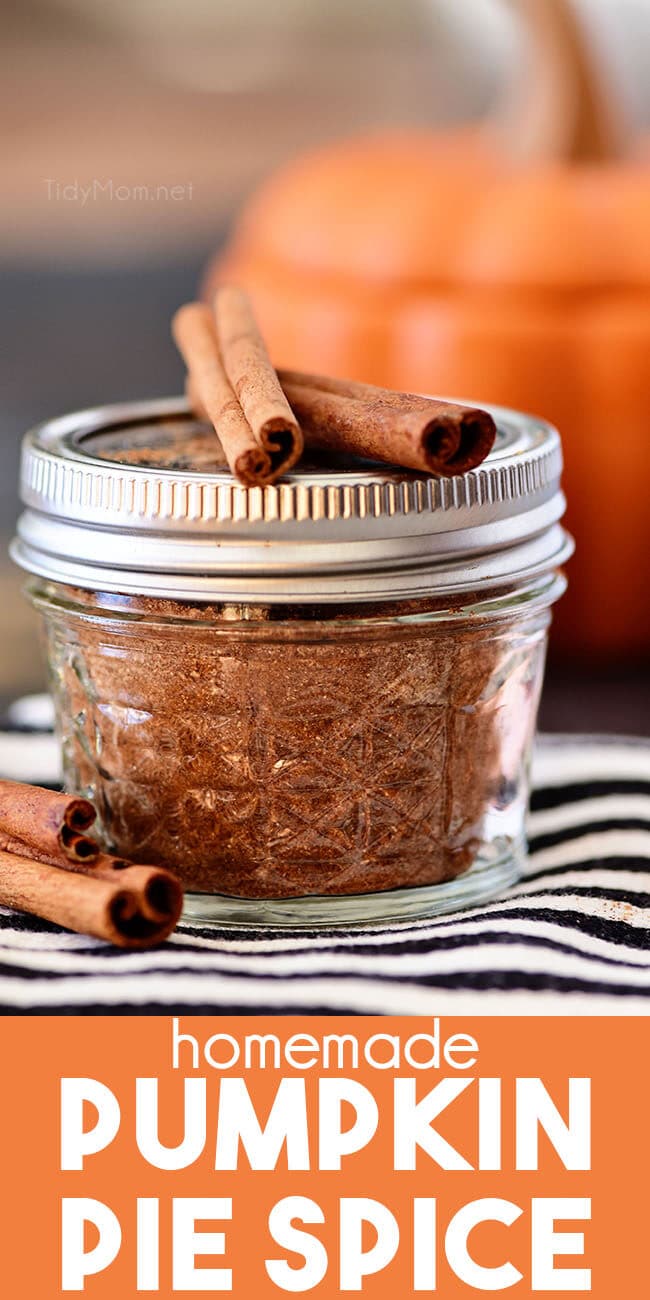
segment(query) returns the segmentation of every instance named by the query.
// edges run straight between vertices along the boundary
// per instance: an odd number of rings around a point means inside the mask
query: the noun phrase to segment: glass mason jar
[[[23,463],[23,513],[13,556],[32,576],[28,590],[43,616],[51,683],[62,744],[65,786],[94,800],[107,849],[140,862],[162,862],[179,873],[186,888],[186,915],[202,922],[315,926],[433,915],[493,897],[518,878],[524,853],[528,776],[551,604],[565,589],[560,567],[572,546],[562,527],[561,454],[558,433],[541,421],[498,410],[498,443],[484,466],[456,479],[436,480],[367,463],[315,462],[273,487],[246,490],[223,471],[214,434],[190,419],[182,401],[168,401],[87,412],[50,423],[26,438]]]

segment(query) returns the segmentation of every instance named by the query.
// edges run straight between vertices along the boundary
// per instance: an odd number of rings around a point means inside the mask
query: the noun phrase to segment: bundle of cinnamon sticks
[[[74,931],[98,937],[122,948],[145,949],[165,940],[177,923],[182,909],[183,893],[179,879],[162,867],[137,865],[102,852],[98,843],[88,835],[98,816],[92,803],[84,799],[0,779],[0,904],[27,911]]]
[[[195,413],[213,424],[233,474],[246,486],[263,486],[274,482],[297,463],[306,445],[445,477],[468,472],[484,460],[494,444],[497,428],[490,414],[483,410],[319,375],[274,369],[246,294],[238,287],[223,287],[216,293],[213,311],[204,303],[190,303],[180,308],[173,318],[172,332],[187,367],[187,397]]]

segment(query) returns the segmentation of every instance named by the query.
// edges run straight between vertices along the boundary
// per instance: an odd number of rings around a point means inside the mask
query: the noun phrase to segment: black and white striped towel
[[[524,879],[500,900],[435,920],[291,936],[277,931],[208,930],[184,923],[160,950],[128,954],[0,907],[0,1010],[6,1014],[193,1013],[540,1014],[647,1014],[650,1010],[650,743],[613,737],[542,737],[535,753],[533,806],[529,821],[530,854]],[[0,776],[55,785],[59,764],[47,700],[36,696],[13,707],[0,736]]]

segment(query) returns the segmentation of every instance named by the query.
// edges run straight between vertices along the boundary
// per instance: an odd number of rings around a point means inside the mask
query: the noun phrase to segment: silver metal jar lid
[[[41,578],[93,590],[201,601],[289,603],[415,598],[434,593],[475,591],[547,572],[570,556],[573,544],[559,524],[566,503],[560,489],[561,449],[558,432],[542,421],[500,408],[491,408],[499,426],[495,448],[480,468],[455,478],[435,479],[364,462],[309,464],[271,487],[246,489],[206,454],[212,444],[205,427],[193,421],[182,398],[90,409],[48,422],[25,436],[20,490],[25,508],[11,552],[19,565]],[[165,452],[167,444],[186,445],[190,437],[204,449],[192,469]]]

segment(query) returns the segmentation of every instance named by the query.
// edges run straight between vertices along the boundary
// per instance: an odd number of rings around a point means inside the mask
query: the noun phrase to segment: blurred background
[[[650,708],[647,668],[650,628],[647,588],[650,415],[650,0],[312,0],[183,0],[112,0],[5,0],[0,77],[3,98],[0,227],[1,314],[0,379],[0,704],[44,681],[33,622],[5,553],[18,511],[16,489],[20,436],[33,422],[86,405],[179,392],[183,373],[168,334],[174,307],[227,275],[242,279],[252,292],[276,361],[403,387],[522,406],[558,422],[565,442],[569,523],[579,542],[555,631],[541,725],[554,730],[646,732]]]

